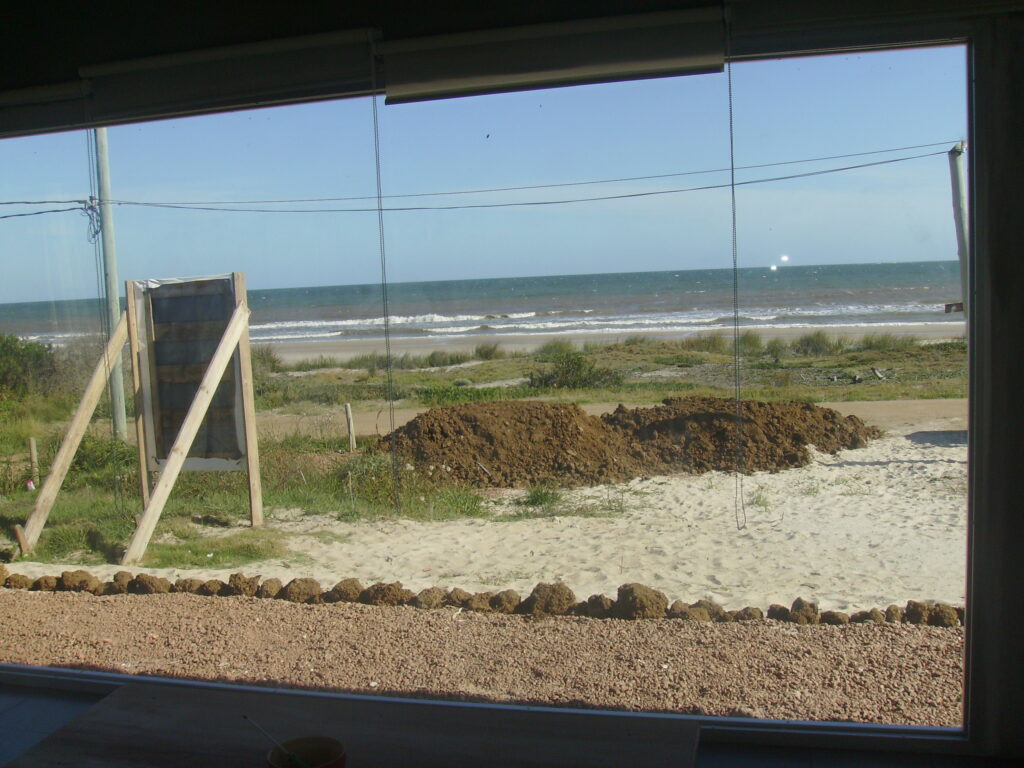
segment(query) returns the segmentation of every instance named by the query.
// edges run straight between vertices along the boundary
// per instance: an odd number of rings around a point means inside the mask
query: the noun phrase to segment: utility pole
[[[109,333],[113,333],[119,322],[121,313],[119,284],[112,210],[110,206],[111,194],[107,134],[106,127],[93,129],[99,189],[98,203],[101,225],[101,249],[104,269],[106,309]],[[127,427],[121,357],[120,352],[110,362],[109,388],[111,401],[111,413],[114,432],[117,438],[123,441],[127,439]]]
[[[963,309],[966,324],[969,317],[969,286],[968,282],[969,238],[968,207],[963,168],[963,154],[966,150],[965,142],[958,142],[948,153],[952,191],[952,199],[961,276]]]

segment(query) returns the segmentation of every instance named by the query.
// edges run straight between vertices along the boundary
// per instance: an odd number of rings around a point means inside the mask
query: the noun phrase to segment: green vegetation
[[[533,356],[535,360],[542,362],[553,362],[562,357],[576,352],[576,349],[572,343],[566,340],[551,340],[541,345],[535,352]]]
[[[498,343],[483,343],[476,345],[474,352],[474,357],[480,360],[491,360],[502,359],[507,355]]]
[[[679,348],[687,351],[708,353],[722,355],[731,353],[731,346],[724,335],[712,334],[710,335],[696,335],[684,338],[678,344]]]
[[[624,491],[613,492],[610,487],[605,498],[594,500],[581,498],[576,494],[545,485],[540,485],[529,489],[524,495],[513,500],[509,510],[492,518],[497,521],[508,522],[570,516],[579,517],[611,517],[625,513]]]
[[[847,345],[844,339],[830,337],[823,331],[817,331],[810,334],[803,335],[790,344],[790,348],[793,354],[805,357],[821,357],[840,354],[846,349]]]
[[[34,342],[24,341],[13,335],[0,334],[0,398],[20,397],[32,390],[38,390],[46,380],[51,379],[57,371],[53,350],[48,346]]]
[[[526,495],[517,501],[517,503],[524,506],[535,507],[556,504],[562,500],[562,493],[558,489],[546,486],[536,486],[528,491]]]
[[[621,372],[608,368],[599,368],[583,353],[574,351],[555,356],[551,370],[531,371],[528,378],[530,388],[579,389],[601,387],[612,387],[620,385],[624,378]]]

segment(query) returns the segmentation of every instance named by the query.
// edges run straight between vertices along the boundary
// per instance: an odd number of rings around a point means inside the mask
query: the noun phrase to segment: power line
[[[877,150],[741,166],[661,174],[532,185],[431,192],[382,195],[380,199],[390,199],[463,195],[604,184],[658,179],[727,172],[734,170],[746,170],[849,158],[949,145],[956,141],[946,141]],[[364,196],[251,200],[155,201],[151,204],[200,206],[209,205],[284,204],[314,202],[339,202],[369,200],[378,200],[376,195]],[[111,201],[117,203],[136,203],[133,201]]]
[[[24,201],[0,201],[0,205],[41,205],[64,204],[84,204],[88,201],[82,200],[68,199],[70,200],[46,200]]]
[[[263,208],[231,208],[184,204],[125,201],[113,201],[119,205],[198,211],[255,213],[332,213],[399,212],[480,209],[559,205],[589,202],[628,199],[728,188],[730,183],[720,184],[590,197],[541,201],[524,201],[496,203],[465,204],[445,206],[405,206],[395,207],[287,209]],[[736,182],[735,186],[741,186],[810,177],[901,162],[947,154],[944,151],[928,153],[802,173]]]
[[[55,213],[74,211],[81,211],[82,207],[73,207],[71,208],[66,208],[37,211],[24,213],[0,215],[0,219],[9,219],[13,218],[34,216]]]

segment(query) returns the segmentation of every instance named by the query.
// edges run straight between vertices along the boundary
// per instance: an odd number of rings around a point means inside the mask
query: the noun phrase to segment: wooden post
[[[137,297],[135,285],[132,281],[126,281],[126,312],[134,394],[135,426],[138,454],[140,489],[143,510],[148,506],[151,492],[147,456],[148,449],[145,428],[144,399],[142,389],[140,349],[137,310]]]
[[[253,527],[262,526],[264,522],[257,433],[249,336],[247,312],[245,325],[239,340],[238,350],[244,423],[245,442],[251,521]],[[246,282],[244,273],[232,272],[236,303],[237,307],[246,305]]]
[[[958,142],[948,153],[950,172],[955,229],[956,233],[961,277],[962,299],[965,323],[969,322],[970,305],[969,286],[969,224],[967,194],[964,180],[963,155],[966,148],[964,142]]]
[[[38,488],[40,480],[39,473],[38,455],[36,439],[33,437],[28,438],[28,444],[30,459],[31,478],[34,485]]]
[[[350,452],[354,453],[356,450],[356,440],[353,415],[350,403],[345,403],[345,409],[348,431]]]
[[[67,432],[51,467],[50,472],[37,498],[35,506],[24,527],[15,526],[16,535],[23,553],[31,552],[37,542],[65,477],[101,396],[111,368],[110,360],[119,358],[127,336],[127,317],[122,313],[100,360],[97,364],[80,403],[69,425]]]
[[[136,563],[144,554],[160,516],[216,392],[218,386],[247,325],[249,311],[244,303],[237,306],[209,363],[194,399],[181,426],[153,492],[150,501],[141,518],[121,562],[125,565]]]

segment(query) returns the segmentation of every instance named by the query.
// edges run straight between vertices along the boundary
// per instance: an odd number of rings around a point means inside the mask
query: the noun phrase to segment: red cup
[[[340,741],[328,737],[312,736],[298,738],[283,742],[284,751],[278,747],[271,749],[266,757],[269,768],[345,768],[347,760],[345,747]]]

